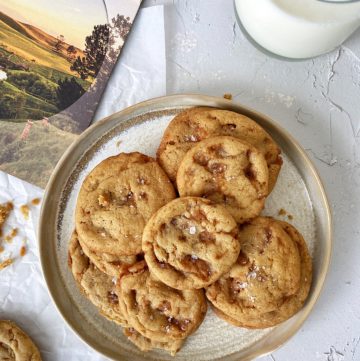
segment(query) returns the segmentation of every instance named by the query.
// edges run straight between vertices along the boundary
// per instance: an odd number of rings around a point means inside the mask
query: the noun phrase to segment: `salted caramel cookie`
[[[14,322],[6,320],[0,320],[0,360],[5,361],[41,361],[40,353],[37,348],[28,335],[23,332]]]
[[[124,272],[125,274],[128,267],[134,264],[142,258],[141,254],[130,256],[119,256],[106,253],[97,253],[91,250],[79,239],[80,244],[82,249],[85,254],[98,269],[104,273],[110,276],[116,277],[120,277]]]
[[[69,243],[68,256],[68,264],[75,279],[80,289],[84,294],[99,310],[101,314],[110,320],[124,326],[128,325],[118,306],[118,297],[115,291],[116,278],[114,278],[100,271],[89,259],[84,253],[78,240],[78,236],[74,230]]]
[[[269,217],[259,217],[241,226],[239,237],[240,236],[242,248],[238,259],[229,272],[207,288],[206,295],[213,305],[217,314],[228,322],[238,326],[250,328],[262,328],[271,327],[288,319],[301,309],[307,297],[310,288],[312,275],[312,262],[305,241],[297,230],[288,223],[279,221]]]
[[[146,266],[133,272],[131,269],[129,274],[122,276],[117,284],[116,291],[118,295],[120,309],[129,323],[129,325],[142,335],[150,340],[169,343],[175,340],[183,340],[195,331],[204,319],[207,309],[207,305],[203,290],[186,290],[180,291],[167,286],[150,273]]]
[[[168,342],[164,342],[156,341],[150,339],[143,336],[133,328],[129,327],[130,328],[124,328],[123,331],[126,337],[143,352],[147,352],[153,349],[162,349],[169,352],[173,357],[179,351],[181,347],[185,340],[172,340]]]
[[[135,256],[141,253],[141,242],[143,227],[155,211],[175,197],[175,192],[171,183],[165,173],[154,159],[140,153],[133,153],[124,153],[105,159],[91,171],[82,184],[77,201],[75,218],[77,231],[82,243],[90,250],[96,253],[110,254],[116,256]]]
[[[154,214],[145,227],[143,235],[143,249],[146,261],[151,272],[166,284],[177,289],[186,289],[201,288],[215,282],[220,276],[228,271],[237,258],[240,250],[240,244],[238,240],[238,232],[236,222],[223,206],[202,198],[190,197],[184,197],[173,200]]]
[[[225,136],[218,136],[203,140],[190,149],[182,159],[177,174],[177,185],[180,196],[192,196],[203,197],[211,200],[215,203],[223,204],[238,223],[242,223],[259,215],[265,204],[265,198],[268,194],[268,168],[262,153],[250,144],[233,137]]]
[[[157,153],[157,159],[159,163],[166,172],[171,180],[175,182],[178,167],[182,159],[189,150],[198,142],[206,138],[223,135],[228,136],[232,136],[249,143],[255,147],[262,153],[266,160],[269,171],[269,193],[274,188],[282,164],[282,160],[280,154],[280,149],[268,133],[258,124],[250,118],[238,113],[230,111],[206,107],[196,107],[184,111],[180,113],[171,121],[166,130],[163,137]]]

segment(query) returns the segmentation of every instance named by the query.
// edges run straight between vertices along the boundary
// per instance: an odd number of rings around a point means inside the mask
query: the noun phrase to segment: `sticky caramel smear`
[[[282,208],[278,211],[278,215],[281,216],[287,215],[286,214],[286,210]]]
[[[0,263],[0,271],[11,265],[13,263],[13,259],[8,259]]]
[[[24,246],[22,246],[20,250],[20,255],[21,257],[25,256],[26,252],[26,247]]]
[[[31,202],[32,205],[39,205],[41,201],[41,199],[39,198],[34,198]]]
[[[223,96],[225,99],[232,100],[233,97],[231,93],[225,93]]]
[[[20,210],[26,221],[27,220],[29,219],[29,209],[28,205],[22,205],[21,207],[20,205]]]

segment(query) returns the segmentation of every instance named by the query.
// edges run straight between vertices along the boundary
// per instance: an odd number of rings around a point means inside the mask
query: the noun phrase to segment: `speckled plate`
[[[268,199],[263,214],[270,215],[290,222],[300,230],[307,242],[313,258],[314,274],[310,295],[304,308],[289,320],[276,327],[264,330],[248,330],[231,326],[215,316],[210,309],[203,323],[196,333],[189,338],[174,359],[195,361],[216,360],[249,360],[273,351],[295,334],[311,311],[320,293],[328,269],[331,251],[331,217],[325,193],[317,172],[304,151],[291,135],[266,116],[240,105],[224,99],[197,95],[176,95],[151,100],[135,105],[98,122],[83,133],[64,155],[58,164],[48,184],[42,208],[39,232],[41,261],[45,278],[51,295],[60,313],[73,330],[89,345],[109,358],[116,360],[174,360],[166,352],[156,350],[148,353],[142,353],[124,337],[120,327],[100,316],[96,309],[79,291],[67,266],[67,244],[74,226],[74,212],[77,195],[84,178],[94,166],[104,159],[120,152],[138,151],[154,156],[163,133],[170,120],[179,112],[188,107],[195,106],[209,106],[232,110],[246,115],[255,120],[269,132],[282,149],[284,163],[276,186]],[[281,208],[286,210],[286,215],[278,215]]]

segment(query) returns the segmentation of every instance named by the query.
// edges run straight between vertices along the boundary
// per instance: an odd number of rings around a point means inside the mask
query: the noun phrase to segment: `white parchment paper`
[[[14,321],[27,332],[38,346],[45,361],[102,361],[107,360],[81,341],[65,323],[53,304],[48,293],[41,269],[36,235],[40,211],[40,205],[32,205],[31,201],[35,198],[43,198],[43,190],[12,176],[0,172],[0,204],[11,200],[15,206],[3,230],[6,236],[13,228],[17,228],[19,233],[11,243],[2,242],[5,250],[0,256],[0,262],[10,257],[16,258],[15,263],[0,272],[0,319],[9,319]],[[96,115],[96,120],[101,118],[130,105],[149,98],[164,95],[166,91],[165,52],[163,6],[155,6],[141,9],[124,48],[120,59],[114,70]],[[26,203],[30,207],[29,220],[25,219],[19,208]],[[20,257],[19,252],[24,244],[28,250],[24,257]]]

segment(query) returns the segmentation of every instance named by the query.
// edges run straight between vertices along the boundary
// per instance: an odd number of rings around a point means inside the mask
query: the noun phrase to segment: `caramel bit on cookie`
[[[25,204],[26,205],[21,205],[20,208],[20,210],[22,214],[23,215],[25,220],[28,220],[29,218],[29,206]]]
[[[111,291],[109,291],[107,295],[108,301],[111,304],[115,304],[116,306],[119,302],[118,297],[115,292]]]
[[[163,313],[169,311],[171,311],[172,307],[171,308],[171,303],[168,301],[163,301],[158,307],[157,309],[161,312]]]
[[[108,207],[110,205],[111,197],[109,193],[102,193],[104,194],[100,194],[98,198],[99,205],[103,207]]]
[[[41,201],[41,199],[39,198],[34,198],[31,202],[32,205],[39,205]]]
[[[208,166],[208,170],[209,169],[211,173],[216,174],[220,174],[225,172],[226,168],[227,168],[225,164],[219,163],[212,163],[212,164]]]
[[[207,231],[203,231],[199,233],[199,237],[200,241],[206,244],[214,243],[216,239],[214,235],[211,233]]]
[[[8,259],[0,263],[0,271],[11,265],[13,263],[13,259]]]
[[[232,100],[233,98],[232,94],[230,93],[225,93],[223,96],[224,98],[228,100]]]
[[[186,255],[182,260],[181,262],[187,272],[198,274],[202,279],[206,280],[211,276],[212,272],[207,262],[198,258],[196,255]]]
[[[245,255],[241,249],[239,256],[238,257],[237,263],[243,266],[247,265],[249,263],[249,259],[246,255],[246,253]]]
[[[24,246],[22,246],[20,250],[20,256],[23,257],[25,256],[26,252],[26,247]]]

